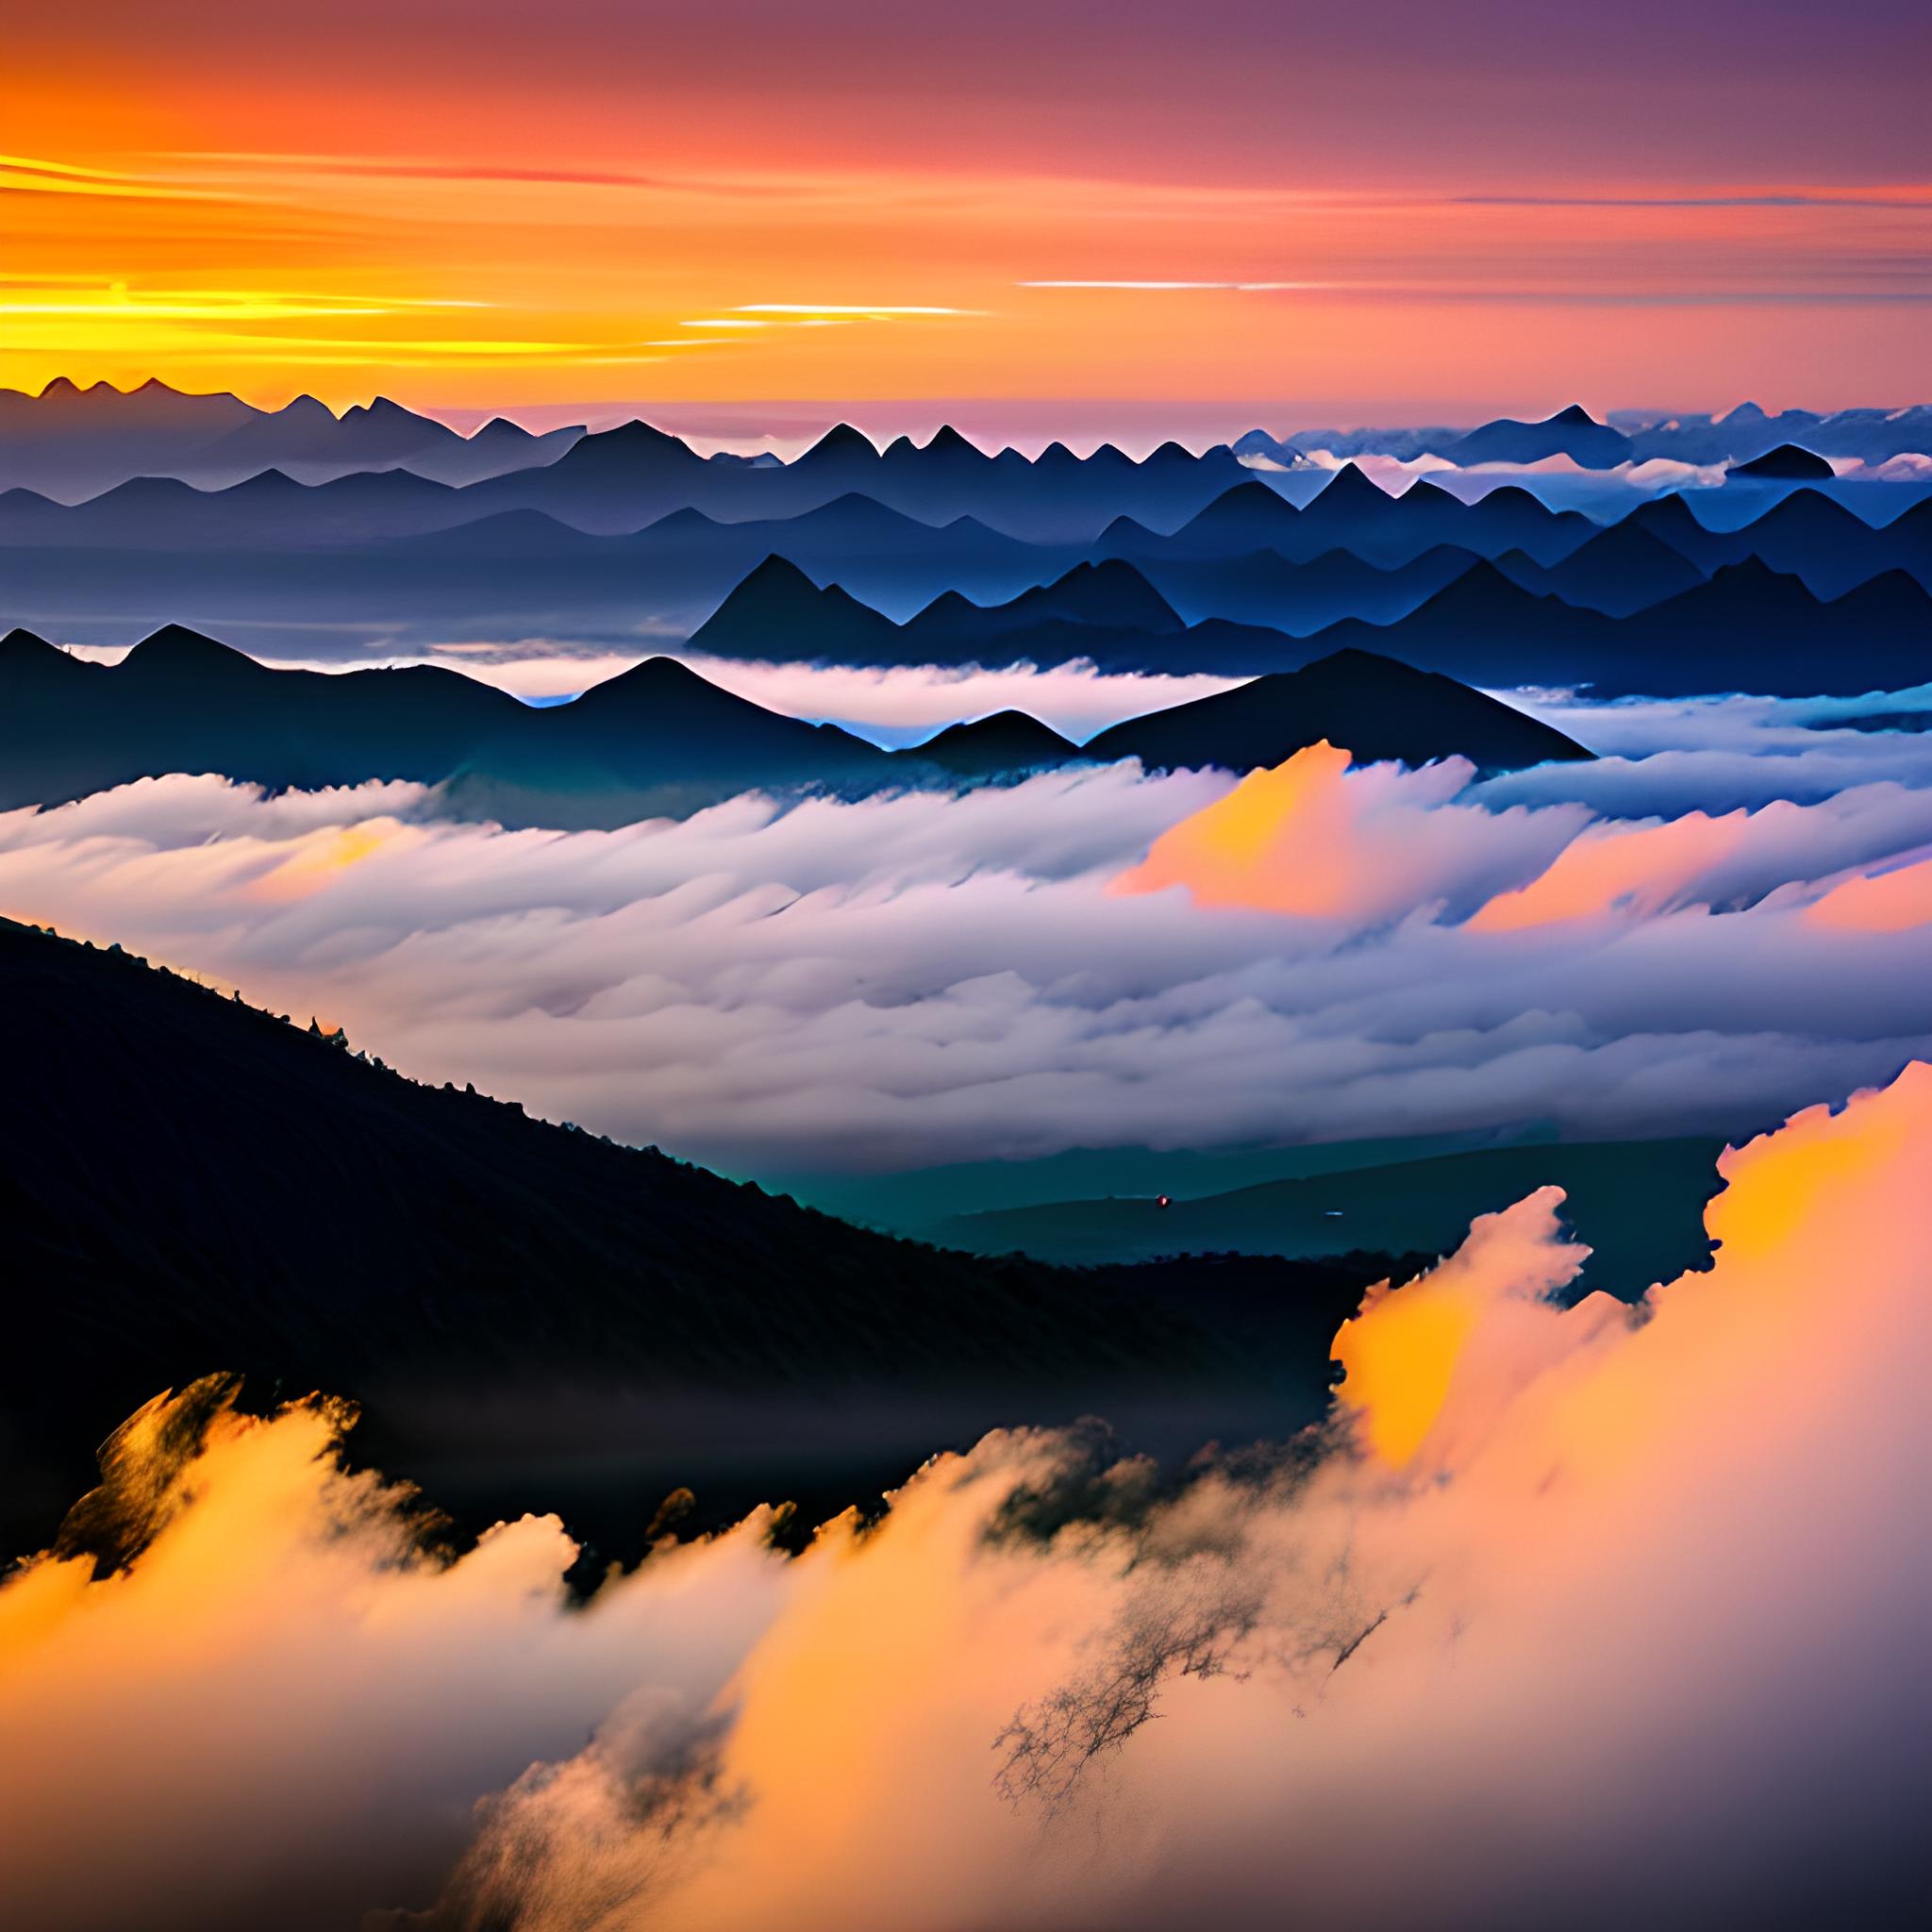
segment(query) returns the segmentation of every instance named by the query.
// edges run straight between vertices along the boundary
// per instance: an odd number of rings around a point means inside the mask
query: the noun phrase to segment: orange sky
[[[1412,0],[1369,0],[1348,11],[1204,0],[1182,24],[1155,7],[990,3],[941,25],[860,0],[804,11],[768,0],[723,0],[695,19],[659,6],[581,0],[550,9],[347,0],[319,25],[212,0],[186,21],[125,0],[78,15],[43,8],[14,30],[0,92],[0,382],[35,390],[54,375],[227,388],[270,404],[306,389],[338,405],[383,391],[428,407],[638,399],[958,397],[1274,398],[1320,415],[1461,418],[1505,407],[1890,402],[1923,399],[1932,170],[1906,77],[1928,39],[1916,8],[1864,3],[1824,22],[1781,1],[1686,9],[1638,0],[1612,23],[1547,21],[1508,0],[1441,12]],[[1215,284],[1202,287],[1048,287],[1078,282]]]

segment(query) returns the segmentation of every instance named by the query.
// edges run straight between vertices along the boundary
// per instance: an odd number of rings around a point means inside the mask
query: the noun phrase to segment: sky
[[[1266,401],[1276,424],[1470,419],[1563,407],[1837,406],[1921,400],[1932,273],[1932,142],[1918,95],[1932,58],[1932,15],[1904,0],[1858,0],[1829,10],[1787,0],[1635,0],[1615,9],[1372,0],[1344,8],[1262,0],[986,2],[947,13],[862,0],[727,0],[704,8],[564,0],[542,13],[501,0],[349,0],[324,12],[210,0],[190,11],[109,0],[83,11],[38,7],[10,25],[0,112],[0,384],[36,390],[54,375],[234,391],[271,405],[306,390],[339,407],[380,391],[423,408],[850,399]]]

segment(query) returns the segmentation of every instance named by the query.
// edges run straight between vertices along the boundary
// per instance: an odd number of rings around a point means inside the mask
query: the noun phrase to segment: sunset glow
[[[1212,4],[1187,29],[1152,8],[994,8],[951,25],[848,0],[809,18],[755,0],[706,10],[572,5],[532,43],[520,9],[341,8],[325,31],[227,3],[174,19],[120,0],[76,22],[49,9],[10,27],[1,179],[0,383],[36,391],[53,376],[234,391],[263,404],[311,390],[336,407],[382,393],[449,408],[664,400],[1064,397],[1274,399],[1315,411],[1472,420],[1479,410],[1618,404],[1845,403],[1912,387],[1920,369],[1932,189],[1909,131],[1926,30],[1913,8],[1874,9],[1895,58],[1861,61],[1859,127],[1811,112],[1807,85],[1848,51],[1824,17],[1641,6],[1641,21],[1563,19],[1519,37],[1397,0],[1334,14]]]

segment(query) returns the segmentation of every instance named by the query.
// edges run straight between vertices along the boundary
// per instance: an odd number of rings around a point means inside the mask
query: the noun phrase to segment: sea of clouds
[[[311,1013],[415,1077],[474,1083],[547,1115],[739,1169],[889,1168],[1099,1145],[1208,1146],[1552,1124],[1580,1135],[1753,1129],[1800,1106],[1885,1079],[1932,1045],[1931,756],[1921,734],[1818,728],[1784,708],[1742,700],[1704,706],[1548,708],[1614,755],[1481,782],[1457,759],[1414,772],[1306,752],[1281,774],[1143,775],[1136,765],[1058,772],[1009,786],[846,800],[740,797],[690,818],[594,832],[512,831],[449,818],[437,792],[397,783],[275,797],[208,775],[145,781],[59,808],[0,816],[0,910],[158,958],[306,1022]],[[1245,828],[1219,850],[1229,813]]]
[[[877,1523],[836,1520],[795,1559],[772,1548],[769,1511],[707,1541],[660,1547],[575,1606],[561,1581],[576,1549],[554,1517],[502,1524],[459,1558],[437,1550],[408,1496],[338,1459],[344,1413],[315,1397],[257,1421],[186,1395],[152,1406],[108,1451],[113,1495],[152,1531],[125,1572],[43,1557],[0,1584],[0,1896],[40,1932],[119,1924],[489,1932],[977,1932],[1343,1924],[1363,1929],[1891,1924],[1920,1860],[1927,1757],[1923,1634],[1932,1591],[1920,1494],[1929,1436],[1932,1068],[1917,1065],[1837,1115],[1821,1107],[1723,1159],[1714,1268],[1657,1288],[1642,1306],[1552,1299],[1578,1267],[1550,1189],[1474,1225],[1458,1254],[1410,1285],[1373,1291],[1335,1344],[1345,1372],[1326,1424],[1291,1443],[1208,1456],[1181,1474],[1122,1457],[1100,1430],[1004,1432],[919,1470]]]

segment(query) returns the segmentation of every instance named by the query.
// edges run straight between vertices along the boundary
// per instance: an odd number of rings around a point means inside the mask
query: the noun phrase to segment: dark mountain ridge
[[[206,772],[279,791],[398,778],[438,788],[443,808],[468,817],[558,826],[618,824],[662,813],[682,814],[744,790],[826,787],[844,793],[936,783],[1141,754],[1147,743],[1124,724],[1082,750],[1020,713],[957,728],[925,746],[890,753],[839,727],[776,713],[718,688],[673,658],[651,658],[564,704],[536,708],[441,665],[325,673],[271,669],[185,626],[167,626],[111,667],[74,658],[25,630],[0,638],[0,809],[53,805],[144,777]],[[1568,741],[1493,701],[1369,653],[1355,653],[1294,684],[1266,677],[1214,699],[1205,720],[1193,706],[1133,722],[1150,731],[1186,713],[1188,763],[1275,763],[1318,737],[1357,732],[1361,756],[1422,760],[1460,752],[1496,769],[1586,754]]]
[[[917,758],[964,776],[988,776],[1026,772],[1083,759],[1080,748],[1028,713],[1008,709],[948,726],[916,746]]]
[[[1394,759],[1416,766],[1453,749],[1484,771],[1507,770],[1551,760],[1587,759],[1592,754],[1545,724],[1453,680],[1360,649],[1344,649],[1296,671],[1262,676],[1246,685],[1124,723],[1099,734],[1084,747],[1089,758],[1139,758],[1148,768],[1219,765],[1238,772],[1280,762],[1279,745],[1292,740],[1299,747],[1323,740],[1348,750],[1359,763]]]
[[[830,1507],[865,1500],[902,1471],[908,1449],[1023,1417],[1069,1416],[1146,1391],[1247,1391],[1236,1408],[1279,1405],[1291,1427],[1324,1404],[1328,1337],[1387,1259],[1319,1264],[1197,1259],[1152,1269],[1074,1273],[1019,1259],[991,1262],[864,1231],[667,1158],[541,1122],[466,1089],[416,1085],[347,1046],[130,957],[0,920],[0,1030],[10,1095],[0,1124],[0,1204],[8,1230],[9,1346],[0,1357],[0,1449],[9,1472],[0,1527],[13,1552],[42,1546],[87,1475],[92,1445],[144,1400],[220,1369],[247,1374],[260,1401],[318,1387],[369,1405],[358,1442],[392,1475],[441,1475],[475,1527],[527,1507],[582,1507],[572,1520],[633,1542],[671,1485],[695,1479],[725,1516],[755,1500],[831,1483]]]
[[[463,675],[434,664],[328,674],[271,668],[184,626],[166,626],[110,667],[75,658],[19,629],[0,641],[0,796],[7,806],[55,803],[143,776],[208,772],[275,789],[311,788],[383,777],[433,785],[456,779],[470,810],[539,802],[646,815],[658,792],[666,807],[683,809],[749,787],[884,778],[890,756],[849,733],[774,713],[717,688],[672,658],[649,658],[567,705],[536,708]]]
[[[1932,676],[1932,595],[1902,570],[1884,572],[1830,601],[1816,598],[1799,577],[1779,574],[1753,556],[1719,569],[1708,581],[1619,620],[1525,590],[1492,564],[1481,562],[1406,618],[1381,628],[1350,619],[1318,634],[1321,645],[1385,650],[1410,663],[1491,688],[1561,683],[1589,684],[1596,694],[1672,696],[1733,691],[1770,695],[1848,695],[1907,688]]]
[[[1284,658],[1299,662],[1310,654],[1278,631],[1209,620],[1189,627],[1138,570],[1117,560],[1079,564],[1052,584],[1022,592],[1002,605],[980,606],[956,591],[946,592],[902,625],[832,584],[821,587],[783,558],[771,557],[732,591],[688,640],[691,651],[728,658],[801,659],[858,666],[925,664],[1001,666],[1024,661],[1046,666],[1085,658],[1112,671],[1213,667],[1233,675],[1279,668]]]

